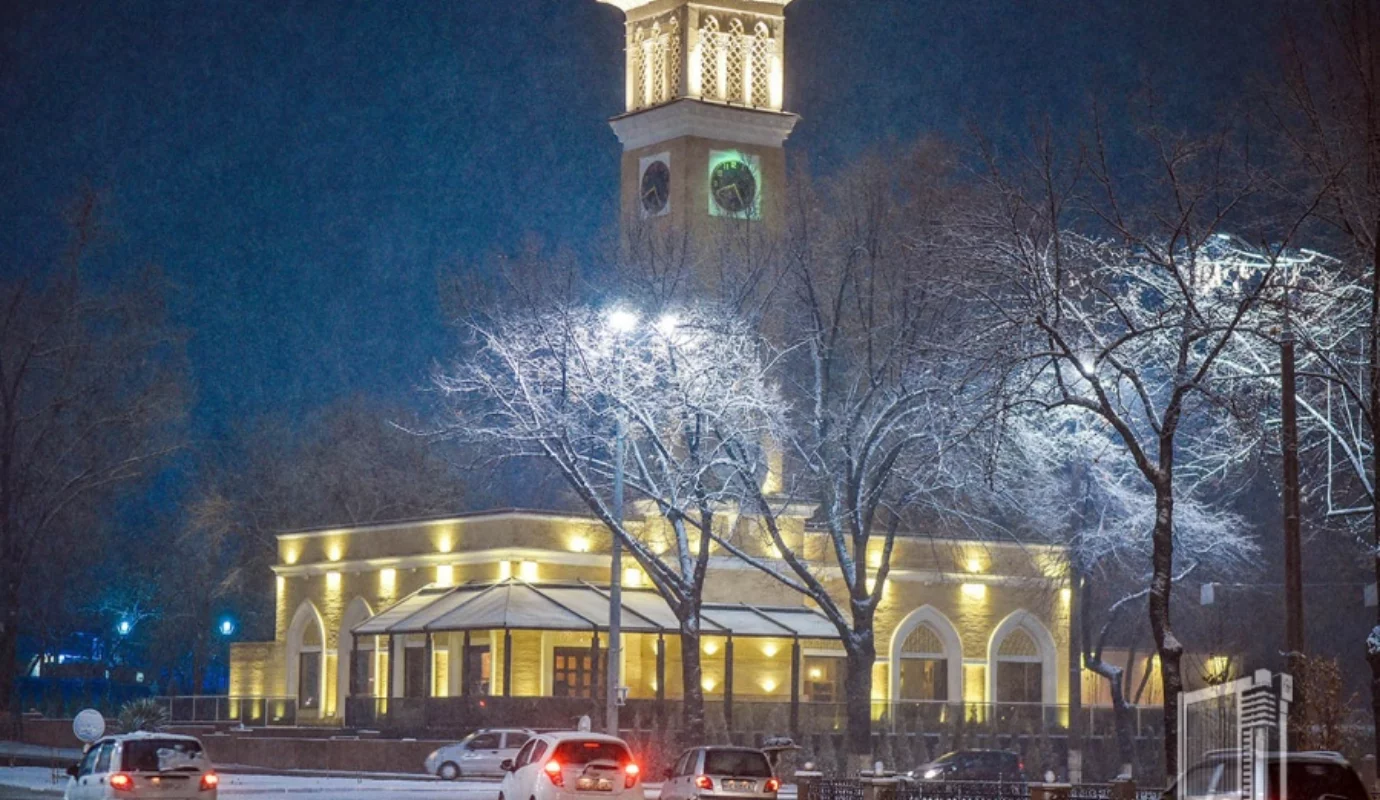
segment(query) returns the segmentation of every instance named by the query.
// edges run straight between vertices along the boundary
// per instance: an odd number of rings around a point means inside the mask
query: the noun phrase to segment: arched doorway
[[[317,608],[308,600],[304,600],[298,607],[289,626],[287,636],[286,681],[285,694],[296,699],[298,712],[319,715],[326,696],[326,683],[324,649],[325,637],[324,624]]]
[[[343,716],[347,698],[354,696],[371,696],[374,692],[374,636],[360,637],[357,651],[351,629],[368,620],[373,614],[371,607],[362,597],[355,597],[347,606],[342,616],[337,641],[337,714]],[[358,673],[358,684],[352,684],[352,679]]]
[[[1057,697],[1057,646],[1051,633],[1037,617],[1025,610],[1017,610],[1004,619],[993,632],[988,646],[988,701],[996,703],[1028,703],[1055,704]]]
[[[907,615],[893,632],[890,651],[890,698],[894,701],[944,701],[957,702],[962,696],[962,645],[956,629],[944,614],[927,604]]]

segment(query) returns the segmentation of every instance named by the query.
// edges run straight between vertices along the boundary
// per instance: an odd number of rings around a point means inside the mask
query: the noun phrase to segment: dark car
[[[1365,787],[1354,769],[1342,755],[1334,752],[1310,751],[1283,754],[1268,753],[1266,763],[1269,787],[1266,797],[1280,798],[1279,785],[1280,763],[1283,759],[1288,800],[1369,800]],[[1209,754],[1185,773],[1185,798],[1239,798],[1239,755],[1232,750]],[[1163,796],[1167,800],[1178,800],[1178,783],[1167,788]]]
[[[907,777],[913,781],[982,781],[1008,783],[1024,783],[1026,779],[1024,772],[1024,764],[1019,754],[1000,750],[974,750],[952,751],[911,771]]]

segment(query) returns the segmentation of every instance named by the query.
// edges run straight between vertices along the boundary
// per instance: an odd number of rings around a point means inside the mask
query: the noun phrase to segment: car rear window
[[[771,769],[765,756],[760,752],[748,750],[707,750],[705,757],[705,774],[735,777],[771,777]]]
[[[626,748],[620,743],[604,741],[568,740],[558,744],[553,755],[554,760],[564,765],[582,765],[597,761],[612,761],[621,765],[631,763],[631,757]]]
[[[128,772],[158,772],[184,770],[199,771],[208,766],[202,747],[199,742],[192,740],[162,739],[140,739],[123,742],[122,769]]]
[[[1353,770],[1340,764],[1299,761],[1288,761],[1287,766],[1288,795],[1309,798],[1331,795],[1352,800],[1360,800],[1367,797],[1363,785]],[[1269,766],[1272,789],[1278,782],[1278,767],[1272,762]]]

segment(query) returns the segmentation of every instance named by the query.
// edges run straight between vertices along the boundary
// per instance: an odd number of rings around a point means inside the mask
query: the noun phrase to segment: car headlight
[[[943,771],[937,768],[933,768],[925,771],[923,774],[923,779],[933,779],[939,777]]]

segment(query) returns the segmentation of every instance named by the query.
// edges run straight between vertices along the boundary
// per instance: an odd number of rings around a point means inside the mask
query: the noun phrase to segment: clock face
[[[648,216],[655,216],[664,212],[669,201],[670,175],[668,166],[662,161],[653,161],[647,166],[642,175],[640,187],[642,208]]]
[[[710,181],[710,189],[713,200],[720,210],[728,214],[737,215],[752,211],[757,192],[757,179],[750,165],[742,159],[730,159],[720,162],[712,171]]]

